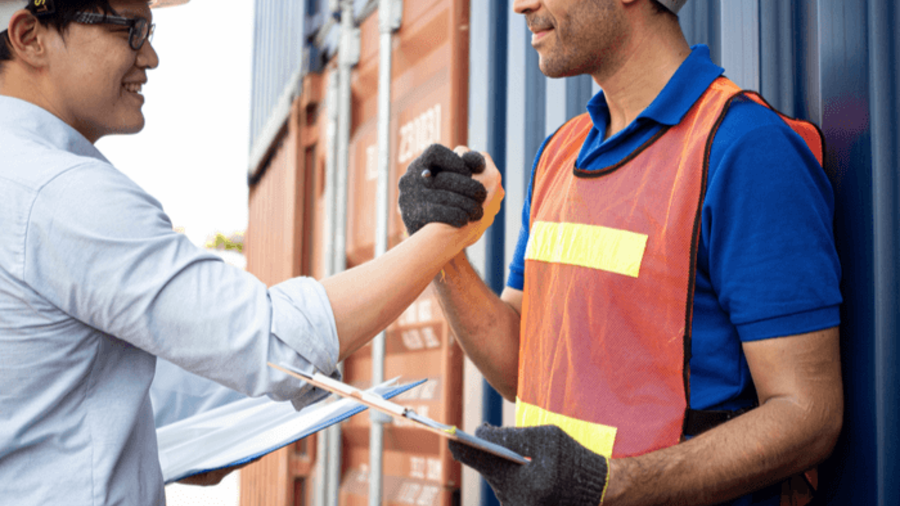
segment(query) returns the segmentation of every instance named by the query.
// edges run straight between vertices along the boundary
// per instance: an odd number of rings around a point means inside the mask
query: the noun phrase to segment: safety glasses
[[[106,14],[83,12],[75,14],[73,21],[82,24],[109,24],[129,27],[129,43],[131,48],[136,51],[140,50],[146,40],[151,39],[154,31],[155,25],[150,23],[147,19],[141,17],[129,18]]]

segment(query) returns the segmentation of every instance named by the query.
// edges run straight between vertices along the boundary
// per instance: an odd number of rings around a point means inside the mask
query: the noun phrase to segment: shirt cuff
[[[333,312],[325,289],[319,282],[311,278],[295,278],[272,287],[269,291],[272,303],[272,316],[271,333],[294,352],[292,357],[281,356],[284,364],[307,372],[319,372],[340,381],[341,375],[337,368],[339,353],[339,341]],[[326,391],[305,384],[291,400],[296,410],[328,396]]]
[[[756,341],[765,339],[790,336],[818,331],[840,325],[840,304],[816,309],[749,323],[735,325],[742,342]]]
[[[307,388],[302,389],[300,395],[292,399],[291,402],[295,410],[299,411],[311,404],[324,399],[330,395],[330,392],[311,385],[307,384]],[[336,369],[330,376],[333,379],[340,381],[342,378],[340,371]]]

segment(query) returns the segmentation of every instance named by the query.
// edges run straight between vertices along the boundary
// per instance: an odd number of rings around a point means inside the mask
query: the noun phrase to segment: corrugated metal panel
[[[252,179],[247,251],[253,272],[269,283],[290,275],[311,274],[321,278],[328,244],[325,230],[324,165],[328,109],[324,99],[324,75],[310,74],[301,80],[303,85],[292,107],[292,114],[273,144],[265,146],[267,155]],[[396,201],[396,183],[410,162],[433,141],[451,145],[466,143],[468,52],[468,2],[459,0],[404,1],[403,24],[395,36],[392,80],[391,173],[392,201]],[[438,421],[459,425],[461,417],[462,352],[451,336],[433,294],[427,290],[387,332],[385,373],[387,377],[429,378],[427,385],[400,400]],[[360,27],[360,60],[352,75],[353,110],[349,146],[347,256],[349,267],[370,260],[374,251],[375,165],[378,53],[377,16],[365,18]],[[451,458],[444,440],[407,426],[388,425],[385,432],[385,502],[449,506],[458,502],[460,466]],[[341,504],[366,504],[369,418],[363,415],[345,424],[342,439]],[[272,499],[300,505],[311,496],[311,479],[317,471],[313,465],[293,465],[298,457],[290,451],[284,456],[267,458],[288,462],[286,467],[267,466],[265,472],[247,473],[245,506],[260,504],[252,498],[271,497],[261,490],[270,487],[280,492],[294,483],[293,493]],[[361,386],[370,382],[372,367],[368,346],[345,361],[344,380]],[[390,245],[402,240],[404,228],[398,212],[392,212],[389,225]],[[357,16],[364,17],[369,8],[364,0],[353,3]],[[329,54],[330,34],[318,49],[320,54]],[[277,8],[261,15],[277,17]],[[325,64],[325,75],[333,72],[331,63]],[[329,34],[327,18],[320,26]],[[298,236],[309,240],[298,244]]]
[[[264,126],[290,78],[300,67],[304,44],[305,2],[285,2],[281,0],[256,0],[257,12],[255,30],[256,45],[253,53],[254,71],[254,84],[252,92],[251,131],[251,138],[255,139]]]
[[[900,391],[897,373],[898,302],[896,276],[897,251],[898,157],[897,75],[898,61],[896,29],[897,9],[895,1],[850,2],[819,1],[816,14],[818,30],[822,127],[828,141],[838,205],[836,231],[844,270],[843,353],[848,408],[843,437],[827,470],[834,483],[834,504],[859,503],[883,505],[900,504],[900,484],[896,481],[899,431],[896,417]]]
[[[900,41],[894,29],[900,18],[895,1],[881,0],[867,2],[750,0],[720,2],[706,1],[689,2],[681,18],[690,42],[710,42],[714,53],[733,60],[742,50],[748,58],[735,61],[739,69],[736,74],[725,61],[726,72],[752,81],[757,78],[762,92],[773,105],[788,114],[813,121],[821,127],[826,137],[826,167],[834,186],[836,202],[835,233],[843,269],[842,348],[846,406],[843,433],[833,456],[820,467],[825,504],[900,505],[897,458],[900,447],[900,429],[896,421],[900,404],[900,376],[897,372],[900,301],[897,271],[898,237],[900,230],[900,108],[897,101],[900,94]],[[753,8],[758,8],[757,23],[739,27],[739,19],[754,19]]]
[[[900,487],[896,483],[900,426],[896,423],[900,401],[897,336],[900,319],[900,284],[896,268],[900,228],[900,112],[899,97],[900,40],[892,29],[900,23],[898,8],[893,1],[848,2],[837,0],[691,0],[681,12],[680,19],[689,43],[708,43],[714,61],[726,67],[726,74],[745,88],[760,90],[775,107],[790,115],[811,120],[822,127],[827,143],[826,169],[833,181],[836,198],[835,230],[843,267],[842,347],[847,408],[844,431],[834,455],[822,467],[823,492],[829,504],[900,504]],[[509,99],[505,136],[507,205],[505,255],[508,263],[519,227],[521,199],[537,142],[578,111],[574,108],[587,86],[576,82],[548,80],[536,73],[536,59],[520,16],[514,14],[495,23],[509,23]],[[490,95],[493,86],[485,80],[473,79],[472,96]],[[473,144],[484,137],[473,135],[490,127],[472,123]],[[483,16],[487,7],[477,7]]]
[[[510,79],[511,68],[504,59],[495,56],[507,53],[510,45],[507,23],[495,21],[506,19],[510,10],[509,2],[501,0],[490,2],[471,2],[471,9],[469,37],[470,44],[469,103],[469,147],[476,150],[489,152],[505,180],[507,172],[506,141],[509,86],[516,81]],[[470,255],[470,260],[484,275],[485,282],[497,293],[501,292],[505,278],[505,251],[507,220],[509,205],[504,204],[493,223],[479,243],[476,254]],[[481,422],[502,426],[502,398],[483,378],[469,384],[470,395],[476,391],[481,395],[480,415]],[[478,493],[468,492],[466,499],[471,501],[478,496],[484,506],[499,504],[486,482],[469,470],[470,481],[480,484]]]
[[[390,202],[397,202],[397,182],[412,161],[432,142],[453,146],[466,143],[468,54],[468,3],[460,0],[403,1],[402,27],[394,35],[392,80]],[[430,288],[386,332],[384,377],[430,378],[427,384],[403,397],[399,401],[443,423],[460,425],[461,415],[462,352],[450,333]],[[349,268],[374,257],[377,134],[378,18],[373,15],[360,24],[360,59],[352,78],[353,114],[350,144],[347,258]],[[446,443],[437,437],[404,425],[392,424],[384,427],[384,504],[414,504],[451,506],[460,491],[460,466],[450,456]],[[357,417],[343,425],[343,473],[340,504],[367,504],[369,451],[369,417]],[[361,385],[369,384],[372,372],[371,348],[367,346],[345,361],[344,381]],[[401,241],[405,230],[395,204],[390,206],[389,246]]]
[[[325,123],[317,115],[318,102],[322,95],[320,76],[312,76],[304,84],[303,100],[294,103],[285,129],[271,150],[272,154],[257,175],[255,183],[250,188],[248,229],[245,239],[248,271],[270,286],[293,277],[323,275],[316,263],[318,259],[316,245],[322,243],[322,219],[323,155],[317,153],[318,133]],[[315,458],[316,438],[309,438],[271,454],[241,470],[241,505],[246,506],[290,506],[308,504],[311,496],[314,469],[311,463]]]
[[[457,17],[463,14],[452,0],[432,0],[428,2],[404,2],[403,25],[396,35],[394,66],[392,77],[392,181],[397,181],[412,160],[434,141],[452,146],[466,142],[465,122],[459,120],[466,117],[466,82],[468,58],[460,60],[463,49],[467,50],[466,43],[457,48],[449,44],[460,37]],[[348,223],[348,258],[350,267],[371,258],[374,250],[375,156],[376,152],[377,86],[378,57],[377,20],[374,15],[361,25],[361,59],[353,74],[353,121],[350,145],[349,213],[353,218]],[[390,221],[390,245],[398,243],[405,229],[398,213],[393,212]],[[390,200],[396,202],[396,184],[392,184]]]
[[[721,12],[721,0],[693,0],[686,3],[679,13],[679,17],[683,31],[688,42],[692,44],[701,43],[709,44],[712,60],[721,65],[721,32],[720,28]]]
[[[721,64],[726,70],[726,75],[733,81],[744,89],[759,91],[759,53],[760,45],[759,0],[742,0],[722,2],[720,8],[722,37]]]
[[[884,462],[879,462],[878,433],[888,428],[884,422],[896,427],[896,420],[879,420],[877,396],[884,386],[876,375],[876,361],[879,345],[875,330],[876,323],[874,282],[878,274],[874,269],[874,227],[872,150],[869,112],[872,106],[869,88],[869,68],[866,29],[866,4],[859,2],[819,2],[812,8],[802,10],[803,22],[816,37],[817,45],[810,45],[800,57],[815,60],[818,78],[812,84],[807,102],[818,102],[809,109],[819,115],[818,120],[826,136],[830,169],[834,174],[837,213],[835,226],[843,270],[842,347],[847,407],[843,435],[835,456],[824,469],[824,477],[833,489],[829,491],[842,499],[834,504],[898,504],[884,502],[877,488],[890,485],[877,482],[884,469]]]
[[[323,243],[322,219],[324,212],[322,199],[324,180],[324,149],[316,150],[320,139],[319,131],[324,132],[325,119],[317,113],[323,97],[322,76],[310,76],[304,82],[302,98],[294,103],[286,127],[271,150],[271,155],[260,169],[250,190],[248,228],[245,243],[248,271],[270,286],[296,276],[322,276],[319,245]],[[308,503],[314,470],[311,463],[315,458],[315,437],[266,456],[259,462],[241,470],[241,505],[246,506],[289,506]]]
[[[297,220],[302,220],[302,194],[298,194],[297,189],[302,187],[302,174],[298,169],[297,125],[293,123],[279,139],[267,164],[263,167],[264,175],[259,182],[250,188],[248,227],[245,242],[247,261],[247,270],[269,285],[274,284],[299,275],[299,261],[302,243],[301,227]],[[295,122],[299,111],[294,110]]]
[[[255,0],[254,42],[252,66],[250,145],[251,155],[251,172],[256,170],[265,153],[265,148],[271,144],[289,115],[289,109],[303,71],[307,1]]]
[[[868,35],[871,97],[874,105],[871,109],[874,208],[875,230],[875,315],[875,338],[876,416],[880,426],[876,429],[878,466],[875,478],[879,504],[900,504],[900,491],[895,478],[900,475],[897,455],[900,455],[900,431],[896,422],[900,414],[900,378],[897,366],[900,361],[900,349],[897,338],[900,327],[900,277],[897,264],[900,246],[900,136],[900,38],[896,34],[896,28],[900,22],[900,10],[892,0],[870,1],[868,13]]]
[[[305,75],[311,72],[321,72],[326,64],[337,52],[340,32],[336,12],[331,12],[333,0],[256,0],[256,7],[252,72],[250,154],[249,170],[251,177],[259,170],[288,117],[291,103],[301,93],[300,86]],[[353,0],[353,9],[356,22],[360,23],[374,12],[377,6],[377,0]]]
[[[267,455],[255,463],[241,470],[240,502],[241,506],[293,506],[291,499],[293,495],[290,484],[283,478],[287,476],[288,463],[292,447],[287,447]]]

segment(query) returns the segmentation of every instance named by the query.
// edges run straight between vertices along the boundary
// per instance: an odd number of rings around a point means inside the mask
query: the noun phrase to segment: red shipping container
[[[271,151],[250,192],[250,213],[246,244],[248,270],[270,285],[299,274],[321,278],[325,274],[326,230],[325,176],[327,117],[324,83],[335,72],[333,62],[324,74],[305,76],[302,94],[295,100],[289,121]],[[397,209],[397,182],[411,161],[433,142],[453,147],[466,142],[468,73],[468,0],[433,0],[404,3],[403,24],[394,36],[392,82],[389,246],[399,243],[406,232]],[[385,376],[412,380],[424,378],[430,380],[396,400],[442,423],[461,425],[463,353],[453,338],[430,288],[387,330]],[[378,12],[362,22],[360,60],[352,75],[352,120],[349,151],[346,255],[348,268],[374,258],[377,166]],[[384,428],[384,504],[452,505],[459,500],[460,466],[451,458],[445,441],[435,434],[403,424],[389,424]],[[312,503],[315,474],[315,437],[269,455],[241,471],[241,505],[246,506],[286,506]],[[368,504],[369,417],[363,414],[343,423],[340,504]],[[371,385],[371,349],[368,345],[345,361],[344,381],[362,387]]]

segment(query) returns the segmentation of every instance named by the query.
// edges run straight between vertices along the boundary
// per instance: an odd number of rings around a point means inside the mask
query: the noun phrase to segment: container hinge
[[[341,36],[339,48],[339,64],[348,67],[353,67],[359,62],[360,54],[360,30],[355,24],[353,18],[353,0],[340,0],[341,11],[347,16],[342,17],[341,24]]]
[[[391,33],[399,29],[402,23],[403,4],[403,0],[387,0],[389,3],[390,11],[389,15],[383,17],[379,15],[379,21],[380,33]],[[381,4],[385,2],[383,0],[378,3]],[[387,27],[384,23],[388,23]]]
[[[360,54],[360,31],[357,27],[349,30],[343,30],[341,36],[342,38],[340,46],[339,62],[343,65],[353,67],[359,62]]]

